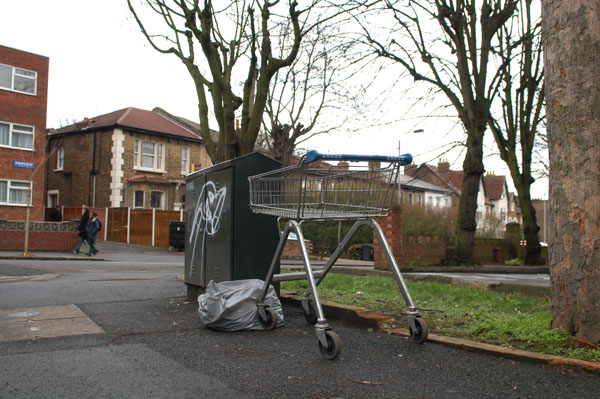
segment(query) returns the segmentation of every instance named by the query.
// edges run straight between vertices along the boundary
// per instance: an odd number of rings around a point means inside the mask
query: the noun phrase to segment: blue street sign
[[[30,169],[34,169],[34,164],[33,162],[19,161],[14,160],[13,162],[13,166],[16,168],[23,168]]]

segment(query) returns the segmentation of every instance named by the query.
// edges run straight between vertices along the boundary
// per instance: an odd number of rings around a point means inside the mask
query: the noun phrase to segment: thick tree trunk
[[[484,172],[483,157],[483,129],[480,132],[468,133],[467,146],[467,150],[463,166],[463,179],[459,207],[458,222],[453,261],[454,264],[474,264],[473,251],[475,242],[477,201],[480,180]]]
[[[600,342],[600,133],[600,86],[598,82],[600,75],[600,7],[597,0],[544,0],[542,9],[545,56],[547,111],[550,160],[550,245],[549,250],[552,292],[552,327],[562,329],[583,339],[596,343]]]

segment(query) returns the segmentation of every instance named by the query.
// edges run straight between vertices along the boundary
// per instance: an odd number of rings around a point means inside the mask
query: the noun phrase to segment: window
[[[156,191],[152,191],[151,194],[151,208],[158,208],[162,209],[163,207],[163,203],[164,193],[162,192]]]
[[[412,205],[413,203],[413,193],[409,193],[408,196],[408,203]]]
[[[1,64],[0,65],[0,88],[35,95],[37,88],[37,72]]]
[[[155,143],[147,141],[135,140],[134,147],[134,167],[142,169],[158,170],[162,172],[164,163],[163,158],[164,145],[161,143]]]
[[[419,205],[423,204],[422,203],[422,194],[417,194],[417,202],[415,202]]]
[[[188,147],[182,147],[181,160],[181,170],[182,174],[188,174],[190,170],[190,148]]]
[[[17,181],[4,180],[0,180],[0,204],[17,205],[28,205],[28,193],[33,185],[29,182]]]
[[[34,149],[34,127],[32,126],[22,125],[5,122],[0,122],[0,146],[4,146],[9,147],[23,149]]]
[[[62,147],[59,147],[58,146],[56,160],[57,158],[56,166],[56,170],[62,171],[64,167],[64,147],[60,146]]]
[[[501,221],[503,221],[503,223],[506,219],[506,211],[505,209],[501,209]]]
[[[134,208],[143,208],[144,206],[144,191],[142,190],[135,190],[134,193]]]
[[[57,190],[49,190],[48,193],[48,198],[47,202],[48,204],[48,208],[53,208],[59,205],[59,191]]]

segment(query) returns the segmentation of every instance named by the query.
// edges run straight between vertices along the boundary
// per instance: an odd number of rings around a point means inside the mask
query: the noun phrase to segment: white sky
[[[125,0],[0,0],[0,44],[49,57],[50,61],[47,127],[56,127],[128,107],[134,107],[150,110],[157,105],[176,115],[198,122],[197,103],[192,81],[183,65],[175,56],[159,54],[149,46],[130,14]],[[381,125],[381,119],[370,121],[368,114],[360,123],[365,127],[356,132],[357,125],[345,126],[328,136],[317,136],[302,146],[325,152],[397,155],[399,140],[403,152],[412,152],[416,164],[426,162],[436,165],[441,151],[436,149],[444,143],[461,138],[460,130],[450,128],[453,123],[440,119],[417,123],[399,111],[404,105],[390,104],[389,109],[380,111],[390,114],[389,124]],[[485,162],[486,170],[499,175],[506,175],[509,180],[509,190],[514,191],[507,168],[498,156],[487,156]],[[539,179],[532,188],[533,198],[547,198],[548,179]],[[462,170],[462,155],[457,151],[442,156],[451,163],[453,169]],[[488,133],[489,149],[496,152],[492,137]],[[425,133],[413,134],[414,129],[423,129]],[[383,76],[383,82],[395,78]]]

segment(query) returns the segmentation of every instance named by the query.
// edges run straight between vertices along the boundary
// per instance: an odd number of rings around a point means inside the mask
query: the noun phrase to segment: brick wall
[[[292,240],[288,239],[285,244],[282,253],[281,258],[286,259],[301,259],[300,248],[297,240]],[[312,241],[306,241],[305,244],[309,256],[312,252]]]
[[[45,222],[31,222],[30,227],[28,245],[28,251],[43,251],[68,252],[72,250],[78,242],[79,238],[76,232],[76,224],[72,222],[63,222],[59,223]],[[20,251],[24,250],[25,236],[25,223],[12,221],[0,220],[0,250],[15,250]]]
[[[45,144],[49,59],[46,57],[6,47],[0,45],[0,64],[23,68],[37,72],[37,95],[32,95],[0,89],[0,121],[33,126],[35,130],[34,143],[34,151],[0,147],[0,179],[28,181],[33,181],[33,192],[31,212],[30,216],[31,220],[43,221],[45,158]],[[16,206],[0,205],[0,218],[14,220],[26,220],[26,206]],[[33,162],[35,169],[14,168],[13,161]]]
[[[446,240],[439,237],[403,237],[402,232],[402,215],[400,207],[393,207],[388,216],[377,220],[380,225],[395,259],[399,266],[411,264],[417,266],[440,265],[445,264],[451,255],[451,250]],[[507,245],[505,241],[500,239],[477,239],[474,248],[474,259],[476,264],[504,264],[507,251]],[[375,234],[374,235],[374,267],[378,270],[390,270],[388,262]]]
[[[405,264],[410,264],[416,266],[422,266],[439,265],[445,262],[446,258],[447,243],[446,240],[439,237],[425,237],[421,236],[417,237],[412,237],[402,236],[402,249],[399,255],[396,256],[397,261],[400,265]]]
[[[387,217],[378,218],[377,221],[381,228],[393,255],[397,256],[401,253],[402,245],[401,239],[402,237],[402,226],[401,207],[392,207]],[[390,270],[389,265],[384,252],[375,233],[374,234],[374,268],[378,270]]]

